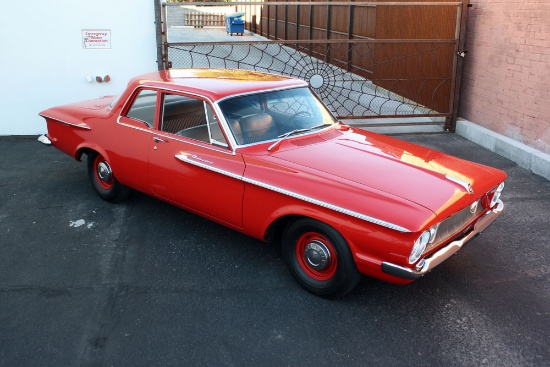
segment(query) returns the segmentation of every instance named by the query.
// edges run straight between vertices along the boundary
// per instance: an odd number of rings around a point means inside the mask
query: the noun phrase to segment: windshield
[[[331,125],[337,122],[324,106],[312,93],[309,89],[304,87],[279,91],[261,93],[226,99],[218,104],[232,131],[234,137],[239,145],[257,143],[277,139],[281,136],[295,130],[306,129],[321,125]]]

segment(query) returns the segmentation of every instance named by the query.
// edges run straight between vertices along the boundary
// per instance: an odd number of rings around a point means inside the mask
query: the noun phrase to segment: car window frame
[[[315,100],[324,107],[324,109],[333,121],[330,125],[337,125],[339,122],[334,113],[321,100],[321,99],[310,86],[304,85],[298,86],[291,86],[269,89],[260,89],[243,93],[228,95],[215,101],[215,105],[217,109],[218,115],[222,117],[227,130],[226,138],[228,134],[234,147],[233,150],[244,148],[267,143],[276,140],[276,139],[269,140],[251,143],[239,143],[236,138],[233,129],[230,127],[226,117],[220,105],[223,102],[229,100],[259,94],[257,95],[275,92],[280,92],[295,89],[299,89],[303,88],[309,90]],[[264,97],[260,107],[263,112],[269,110]]]
[[[224,151],[230,151],[234,153],[234,150],[225,127],[222,121],[219,117],[219,113],[216,109],[214,103],[207,98],[203,96],[191,93],[169,89],[158,88],[157,115],[158,121],[154,128],[155,132],[168,135],[176,140],[185,139],[183,141],[203,144],[211,148],[218,148]],[[208,135],[208,141],[201,140],[186,136],[162,130],[162,126],[164,118],[164,101],[167,94],[180,96],[191,99],[200,100],[203,104],[203,111],[205,116]],[[217,123],[220,130],[226,142],[223,142],[213,138],[211,124]],[[208,106],[212,112],[212,116],[216,118],[211,123],[207,108]]]
[[[133,90],[122,107],[118,120],[120,121],[120,118],[130,119],[132,121],[143,124],[142,128],[148,130],[155,130],[159,120],[158,111],[160,91],[158,88],[148,87],[144,87],[138,87]],[[139,94],[144,90],[155,91],[156,95],[154,106],[154,121],[153,126],[149,126],[149,124],[145,121],[134,117],[128,116],[128,112],[130,111],[136,100]]]

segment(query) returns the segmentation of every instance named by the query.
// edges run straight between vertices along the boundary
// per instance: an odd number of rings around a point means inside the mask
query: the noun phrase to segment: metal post
[[[267,27],[266,38],[269,39],[270,37],[270,19],[271,21],[270,14],[270,5],[267,5]]]
[[[455,45],[454,64],[453,76],[451,88],[451,111],[452,115],[446,119],[445,130],[455,133],[456,127],[456,123],[458,116],[460,90],[464,58],[467,51],[464,50],[466,35],[468,8],[470,7],[469,0],[463,0],[461,5],[457,7],[457,31],[456,33],[457,41]]]
[[[157,64],[158,70],[164,69],[164,60],[163,53],[164,35],[162,17],[162,11],[161,0],[154,0],[155,20],[156,37],[157,53]]]
[[[309,9],[310,9],[309,26],[309,40],[311,41],[313,38],[313,17],[314,7],[313,7],[310,2]],[[310,42],[309,47],[309,55],[312,55],[312,45]]]
[[[309,40],[312,40],[313,38],[313,17],[314,7],[313,7],[310,2],[309,9],[310,7],[309,31]]]
[[[326,34],[326,38],[328,41],[331,37],[331,5],[327,5],[327,15]],[[330,63],[330,47],[328,43],[327,44],[325,50],[325,62]],[[329,2],[332,0],[328,0]]]
[[[286,40],[288,39],[287,35],[288,29],[287,31],[288,25],[288,7],[289,6],[285,5],[284,12],[284,38],[282,39]],[[288,2],[288,0],[285,1]]]
[[[279,6],[275,5],[275,14],[274,23],[275,27],[274,32],[274,39],[276,40],[280,39],[278,37],[278,7]]]
[[[349,8],[348,19],[349,26],[348,29],[348,38],[349,40],[353,39],[354,25],[354,6],[350,4]],[[353,50],[353,46],[350,42],[350,44],[348,44],[347,63],[347,71],[350,71],[352,68]]]
[[[263,36],[264,36],[265,33],[264,30],[263,12],[264,6],[261,6],[260,9],[260,35]]]
[[[296,8],[296,39],[299,40],[300,38],[300,5],[297,5]]]
[[[326,39],[330,39],[331,27],[331,5],[327,5],[327,14],[326,33]],[[327,0],[330,1],[332,0]]]

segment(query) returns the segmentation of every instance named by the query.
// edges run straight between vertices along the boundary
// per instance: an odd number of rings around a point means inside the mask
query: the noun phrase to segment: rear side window
[[[152,128],[154,127],[156,108],[157,92],[152,90],[148,90],[144,89],[144,90],[139,91],[125,117],[128,117],[140,121],[144,122],[148,127]]]
[[[208,103],[199,99],[185,96],[166,93],[163,99],[163,110],[161,128],[162,131],[211,144],[215,144],[224,147],[229,147],[218,123],[216,116]]]
[[[174,94],[165,94],[163,104],[163,115],[161,129],[163,131],[178,135],[182,135],[187,130],[204,126],[206,131],[206,116],[204,107],[204,103],[202,100]],[[205,139],[198,139],[208,142],[207,133]]]

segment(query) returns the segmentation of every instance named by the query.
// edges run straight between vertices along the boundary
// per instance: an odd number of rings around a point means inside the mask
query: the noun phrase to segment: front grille
[[[470,209],[471,204],[440,223],[436,236],[433,242],[428,245],[423,253],[426,253],[440,244],[450,239],[459,233],[470,223],[483,212],[484,209],[480,199],[476,201],[477,205],[476,210],[472,213]]]

